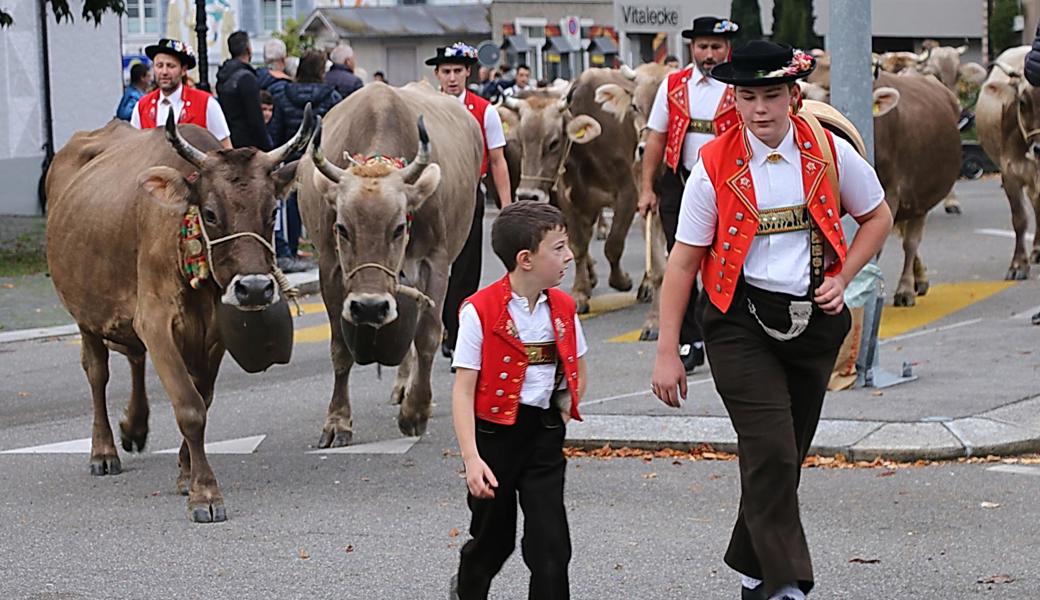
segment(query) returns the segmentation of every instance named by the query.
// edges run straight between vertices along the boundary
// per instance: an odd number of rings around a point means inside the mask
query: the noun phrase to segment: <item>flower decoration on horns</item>
[[[444,49],[444,57],[461,57],[469,59],[477,59],[477,50],[471,46],[461,42],[458,42]]]
[[[797,75],[810,69],[813,63],[814,57],[796,48],[793,52],[793,58],[785,67],[773,71],[766,74],[765,77],[769,78],[789,76]]]
[[[738,32],[739,26],[735,22],[725,19],[717,22],[713,28],[713,32],[718,34]]]

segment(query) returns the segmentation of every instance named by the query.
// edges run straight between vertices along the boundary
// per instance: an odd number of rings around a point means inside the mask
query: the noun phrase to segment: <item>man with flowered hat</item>
[[[505,138],[502,122],[496,109],[487,100],[467,89],[466,82],[470,75],[472,65],[477,64],[477,52],[475,48],[460,42],[450,46],[437,48],[437,55],[424,61],[426,65],[433,66],[442,93],[455,96],[479,123],[484,140],[484,155],[480,175],[482,179],[489,173],[503,207],[512,202],[508,170],[504,156]],[[442,349],[443,355],[451,357],[456,341],[459,323],[459,309],[463,300],[478,290],[480,282],[482,257],[482,232],[485,198],[483,183],[478,188],[474,216],[466,242],[452,266],[446,295],[442,309],[442,320],[445,328]]]
[[[734,87],[741,122],[703,147],[685,188],[675,243],[669,258],[661,290],[660,332],[651,390],[666,404],[677,407],[686,394],[686,375],[676,350],[680,325],[696,275],[700,272],[707,300],[700,302],[706,351],[715,384],[737,434],[741,493],[737,518],[724,561],[741,575],[743,600],[803,600],[814,584],[812,564],[799,513],[797,492],[801,467],[817,427],[828,382],[839,348],[851,325],[844,303],[844,287],[883,245],[893,223],[877,174],[847,140],[829,133],[809,111],[791,113],[798,104],[797,81],[812,72],[816,61],[806,53],[766,41],[753,41],[733,52],[732,60],[713,67],[711,77]],[[840,220],[845,211],[861,224],[851,244],[847,243]]]
[[[227,148],[231,148],[230,131],[219,103],[207,92],[182,84],[185,73],[196,66],[196,61],[192,48],[178,40],[164,38],[145,48],[145,53],[152,62],[157,89],[141,98],[131,114],[131,125],[140,129],[145,129],[165,126],[169,111],[173,110],[179,124],[194,124],[207,129]]]
[[[705,16],[694,19],[692,28],[682,31],[682,36],[690,41],[690,50],[693,62],[685,68],[671,73],[659,86],[647,124],[649,130],[642,162],[642,184],[638,210],[645,216],[656,209],[666,236],[668,251],[674,246],[681,198],[686,179],[698,159],[700,148],[716,136],[735,126],[739,121],[731,87],[708,76],[710,69],[730,56],[732,39],[739,30],[738,24],[728,19]],[[679,340],[681,357],[688,373],[705,362],[700,326],[691,309],[685,318]],[[658,178],[663,158],[665,165],[664,171]]]

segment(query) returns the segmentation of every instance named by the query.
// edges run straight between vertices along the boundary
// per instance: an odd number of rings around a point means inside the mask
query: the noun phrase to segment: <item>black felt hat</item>
[[[161,38],[156,44],[145,47],[145,53],[148,58],[154,60],[156,55],[161,54],[168,54],[178,57],[182,65],[186,69],[193,69],[196,65],[196,60],[194,52],[190,46],[178,40],[165,38]]]
[[[709,36],[730,38],[736,36],[740,26],[732,20],[709,16],[694,18],[692,29],[682,30],[682,37],[689,39],[702,36]]]
[[[466,66],[471,66],[479,61],[476,49],[459,41],[458,43],[445,47],[438,47],[436,50],[436,56],[426,59],[425,64],[429,66],[436,66],[444,64],[460,64]]]
[[[754,40],[741,47],[733,49],[731,61],[716,65],[709,74],[712,78],[734,86],[757,87],[790,83],[807,76],[815,69],[816,61],[812,56],[789,46],[762,40]]]

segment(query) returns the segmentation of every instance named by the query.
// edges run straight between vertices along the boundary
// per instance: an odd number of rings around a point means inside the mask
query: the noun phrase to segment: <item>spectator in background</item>
[[[125,90],[117,109],[115,117],[125,121],[130,121],[134,109],[137,103],[149,90],[152,80],[151,70],[145,65],[141,63],[136,63],[131,66],[130,73],[130,83]]]
[[[356,67],[353,48],[348,44],[343,43],[337,46],[331,53],[330,58],[332,66],[324,76],[325,83],[334,86],[341,96],[345,98],[362,87],[364,82],[354,73]]]
[[[274,111],[274,103],[272,95],[266,90],[260,90],[259,95],[261,110],[265,126],[271,121]]]
[[[384,83],[388,83],[386,79],[385,74],[381,71],[376,71],[373,76],[373,81],[381,82]]]
[[[530,84],[531,76],[531,70],[529,66],[525,64],[521,64],[517,66],[515,80],[511,90],[512,90],[511,95],[515,96],[523,92],[528,91],[533,89]]]
[[[290,82],[292,77],[287,70],[287,51],[285,43],[281,39],[273,38],[265,43],[263,49],[263,59],[266,66],[257,70],[258,83],[262,90],[269,90],[274,84]]]
[[[275,146],[283,145],[299,128],[302,122],[306,105],[310,102],[314,115],[323,116],[343,98],[333,85],[323,82],[326,58],[324,52],[317,50],[309,50],[301,57],[294,82],[272,86],[271,91],[274,102],[274,112],[269,126]],[[313,268],[313,263],[299,257],[298,248],[302,225],[295,190],[284,201],[284,209],[278,219],[280,227],[276,224],[276,250],[279,267],[285,272],[296,272]],[[294,160],[298,155],[286,159]]]
[[[267,131],[260,104],[258,78],[255,70],[250,64],[252,57],[249,36],[245,31],[236,31],[228,37],[228,48],[231,58],[223,63],[217,73],[216,91],[230,129],[232,145],[236,148],[251,147],[266,151],[272,149],[272,143]]]
[[[678,69],[681,65],[679,58],[673,55],[668,55],[663,63],[667,66],[673,69]]]

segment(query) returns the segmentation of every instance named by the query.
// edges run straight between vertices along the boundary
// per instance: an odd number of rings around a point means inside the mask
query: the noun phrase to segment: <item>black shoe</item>
[[[453,357],[453,345],[449,344],[446,339],[442,340],[441,349],[442,354],[445,358],[452,359]]]
[[[768,600],[764,590],[764,585],[760,585],[753,589],[741,586],[742,591],[741,594],[741,600]]]
[[[1031,321],[1033,325],[1040,325],[1040,312],[1038,312],[1031,317]]]
[[[693,373],[696,367],[703,365],[705,361],[705,357],[703,345],[687,344],[681,344],[679,350],[679,355],[683,365],[687,374]]]
[[[451,577],[449,585],[449,600],[459,600],[458,587],[458,575],[456,574]]]

